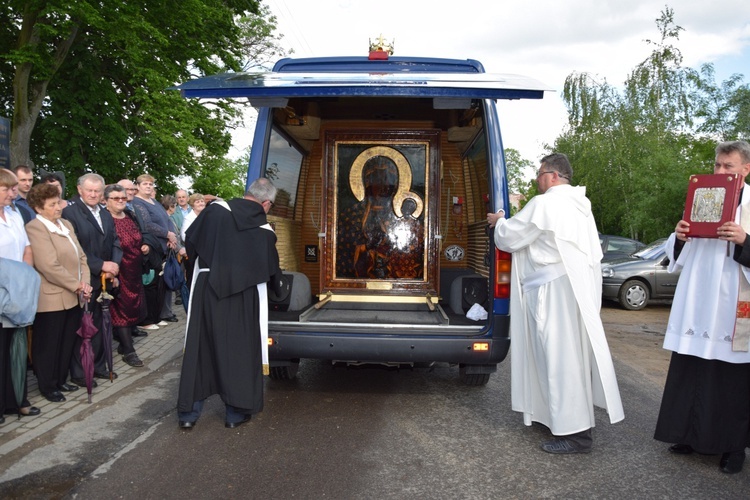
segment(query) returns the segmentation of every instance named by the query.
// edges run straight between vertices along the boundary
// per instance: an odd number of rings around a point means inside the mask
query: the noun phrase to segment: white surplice
[[[495,229],[495,243],[499,249],[512,253],[511,300],[511,363],[512,409],[524,413],[524,423],[529,426],[534,421],[547,425],[554,435],[568,435],[594,427],[593,405],[606,408],[612,423],[624,420],[624,413],[611,357],[600,317],[602,275],[600,262],[602,254],[595,223],[584,186],[556,185],[531,200],[520,212],[510,219],[499,219]]]
[[[670,259],[668,270],[672,272],[681,269],[665,337],[664,348],[682,354],[692,355],[709,360],[719,360],[731,363],[750,363],[750,352],[732,351],[732,337],[735,326],[740,273],[744,273],[746,279],[750,279],[750,269],[739,264],[733,258],[735,244],[713,238],[689,238],[676,261]],[[750,187],[746,183],[742,196],[741,205],[737,208],[735,222],[740,223],[740,215],[744,208],[746,212],[750,206]],[[675,237],[674,232],[667,241],[667,255],[671,257],[674,253]]]

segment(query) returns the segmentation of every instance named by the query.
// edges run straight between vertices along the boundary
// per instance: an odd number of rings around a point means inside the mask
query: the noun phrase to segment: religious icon
[[[696,189],[691,212],[691,221],[700,222],[718,222],[721,218],[723,210],[724,202],[726,195],[726,189],[722,187],[708,187],[706,188],[700,188]]]
[[[356,278],[376,280],[411,279],[424,279],[424,195],[412,191],[413,177],[412,166],[406,156],[396,148],[385,146],[363,147],[359,145],[360,150],[354,159],[348,172],[343,172],[347,164],[340,168],[339,175],[348,179],[348,186],[340,183],[337,235],[336,278]],[[424,168],[422,168],[420,181],[416,184],[424,190]]]

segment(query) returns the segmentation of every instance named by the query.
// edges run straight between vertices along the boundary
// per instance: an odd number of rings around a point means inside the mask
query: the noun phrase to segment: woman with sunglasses
[[[132,327],[140,323],[146,314],[145,297],[142,281],[143,259],[150,251],[150,247],[143,244],[141,232],[134,215],[126,209],[127,197],[126,189],[119,185],[111,185],[104,189],[105,206],[114,219],[115,227],[123,252],[122,260],[120,264],[119,285],[119,292],[110,307],[114,338],[119,340],[118,353],[122,355],[124,362],[133,367],[142,367],[143,363],[135,351],[132,335]]]

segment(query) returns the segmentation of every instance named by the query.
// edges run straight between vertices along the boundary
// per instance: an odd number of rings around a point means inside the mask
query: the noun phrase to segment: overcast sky
[[[707,62],[714,63],[719,81],[740,72],[750,83],[750,0],[675,0],[668,2],[661,0],[518,0],[514,1],[464,0],[434,0],[425,2],[404,0],[263,0],[277,17],[279,32],[283,34],[282,46],[295,50],[291,57],[310,57],[367,55],[368,39],[384,38],[395,43],[395,56],[443,57],[480,60],[488,73],[515,73],[539,79],[557,92],[546,93],[542,101],[512,101],[500,106],[505,147],[518,149],[524,157],[536,163],[543,154],[543,143],[552,143],[566,124],[565,109],[560,96],[565,78],[573,71],[590,73],[615,85],[621,84],[633,68],[650,54],[651,48],[644,40],[660,40],[655,21],[667,4],[673,10],[676,24],[684,28],[677,45],[684,58],[684,65],[694,67]]]

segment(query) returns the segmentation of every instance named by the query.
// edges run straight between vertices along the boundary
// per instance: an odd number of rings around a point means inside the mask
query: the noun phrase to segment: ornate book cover
[[[737,174],[700,174],[690,176],[683,219],[690,223],[690,237],[718,238],[717,228],[726,222],[734,220],[743,183],[741,177]]]

